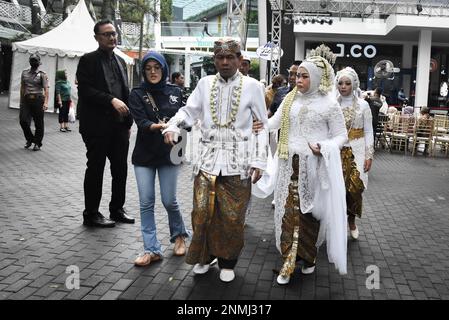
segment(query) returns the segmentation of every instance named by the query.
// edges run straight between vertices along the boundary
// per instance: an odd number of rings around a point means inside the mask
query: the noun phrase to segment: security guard
[[[20,102],[20,124],[23,130],[26,141],[25,148],[27,149],[34,143],[33,151],[37,151],[41,149],[44,132],[44,112],[48,107],[48,78],[45,72],[38,70],[41,63],[39,55],[33,54],[29,57],[29,61],[31,68],[23,71],[21,77]],[[33,119],[35,124],[35,134],[33,135],[30,127],[31,125],[31,119]]]

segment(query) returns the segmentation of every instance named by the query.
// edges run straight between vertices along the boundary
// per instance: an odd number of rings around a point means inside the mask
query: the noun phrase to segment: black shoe
[[[115,222],[111,221],[103,216],[100,212],[92,213],[87,213],[87,211],[83,211],[83,224],[87,226],[101,227],[108,228],[115,227]]]
[[[32,150],[35,151],[40,151],[41,149],[41,147],[39,145],[35,144],[34,145],[34,146]]]
[[[122,208],[117,210],[111,210],[110,208],[110,219],[114,221],[120,222],[133,224],[135,223],[135,219],[129,216],[125,210],[126,209]]]
[[[28,149],[32,144],[32,142],[31,141],[27,141],[24,147],[26,149]]]
[[[67,127],[65,128],[66,132],[71,132],[72,130]]]

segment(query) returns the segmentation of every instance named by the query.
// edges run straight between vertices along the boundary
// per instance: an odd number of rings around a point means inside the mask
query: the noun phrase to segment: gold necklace
[[[212,117],[213,122],[219,127],[227,127],[236,120],[236,116],[240,104],[241,92],[242,92],[243,76],[239,74],[240,77],[239,86],[233,88],[233,92],[231,98],[232,101],[231,104],[232,105],[230,118],[223,124],[219,123],[217,112],[217,108],[219,104],[218,99],[218,87],[216,86],[218,79],[218,75],[216,75],[213,81],[210,94],[210,106]]]
[[[352,101],[352,105],[346,108],[342,108],[343,116],[344,114],[345,123],[347,130],[350,130],[351,129],[355,118],[357,106],[357,98],[353,97]],[[338,101],[341,106],[342,103],[342,99],[343,98],[339,97]]]

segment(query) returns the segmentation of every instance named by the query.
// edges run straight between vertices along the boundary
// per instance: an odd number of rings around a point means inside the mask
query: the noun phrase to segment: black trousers
[[[44,134],[44,112],[43,107],[44,101],[44,97],[40,96],[34,99],[30,99],[25,96],[22,105],[20,106],[20,110],[19,117],[20,125],[24,133],[25,138],[27,142],[33,142],[39,146],[42,146],[42,142]],[[33,120],[35,125],[35,134],[33,135],[31,128],[31,120]]]
[[[127,168],[127,160],[129,145],[129,130],[122,124],[117,124],[112,130],[108,130],[103,136],[93,136],[81,135],[86,146],[87,167],[85,172],[84,187],[85,209],[88,214],[98,212],[102,195],[103,178],[106,159],[109,158],[112,181],[112,190],[111,199],[109,205],[109,210],[116,210],[122,208],[125,202],[126,190]]]
[[[70,100],[68,101],[62,101],[62,105],[59,110],[59,118],[58,116],[59,123],[68,123],[68,116],[71,102]]]
[[[217,258],[219,268],[221,269],[225,268],[226,269],[234,269],[234,268],[238,261],[237,259],[227,260],[229,259],[220,258],[214,257],[216,256],[211,255],[210,257],[210,261],[209,263],[213,261],[216,258]]]

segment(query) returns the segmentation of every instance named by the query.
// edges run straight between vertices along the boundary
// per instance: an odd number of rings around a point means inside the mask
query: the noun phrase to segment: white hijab
[[[310,86],[307,92],[303,93],[304,96],[311,96],[317,93],[318,93],[320,85],[322,74],[323,76],[323,71],[320,67],[319,69],[316,64],[310,61],[306,60],[306,61],[302,62],[298,69],[302,67],[302,68],[306,69],[309,74],[310,80]]]
[[[360,89],[360,81],[358,75],[354,69],[350,67],[347,67],[337,72],[335,81],[336,91],[338,96],[340,96],[339,90],[338,89],[338,85],[339,81],[343,78],[347,78],[351,81],[352,89],[352,93],[356,98],[360,98],[362,93]]]

